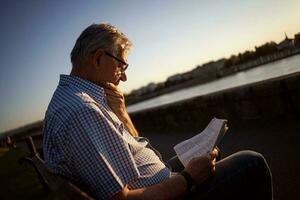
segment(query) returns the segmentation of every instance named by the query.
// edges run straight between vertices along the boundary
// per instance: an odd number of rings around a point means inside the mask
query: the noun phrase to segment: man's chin
[[[114,84],[116,85],[116,86],[120,84],[121,81],[125,82],[124,81],[123,79],[122,81],[122,77],[121,77],[117,79]]]

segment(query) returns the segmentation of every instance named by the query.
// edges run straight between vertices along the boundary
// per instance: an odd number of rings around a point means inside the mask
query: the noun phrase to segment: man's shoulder
[[[63,90],[63,91],[59,88],[57,88],[49,104],[48,109],[47,109],[45,118],[48,116],[59,116],[62,120],[66,119],[70,119],[71,117],[76,115],[76,114],[85,110],[86,111],[92,111],[94,110],[100,112],[99,107],[100,106],[102,106],[88,94],[82,91],[69,89],[70,90]]]

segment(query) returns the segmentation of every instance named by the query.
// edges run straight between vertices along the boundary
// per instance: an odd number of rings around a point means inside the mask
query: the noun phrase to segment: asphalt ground
[[[255,119],[253,120],[228,122],[229,129],[221,142],[218,146],[221,151],[221,155],[223,158],[231,154],[241,150],[251,150],[259,152],[266,158],[273,176],[274,200],[300,200],[300,117],[285,117],[273,119]],[[181,141],[185,140],[202,131],[201,129],[197,132],[191,131],[186,127],[184,132],[173,130],[171,126],[169,132],[158,132],[146,131],[140,134],[150,139],[152,145],[161,152],[164,160],[167,160],[176,154],[173,149],[173,146]],[[27,149],[25,142],[20,142],[17,146]],[[37,146],[41,146],[41,141],[35,141]]]
[[[253,119],[255,120],[228,122],[229,129],[219,146],[223,158],[235,152],[242,150],[253,150],[259,152],[266,158],[273,176],[274,200],[300,200],[300,121],[300,117],[280,117],[282,118],[270,119]],[[155,133],[150,130],[140,134],[150,139],[152,145],[162,153],[164,160],[168,159],[175,155],[173,148],[174,145],[183,140],[191,137],[198,133],[186,130],[185,132],[180,132],[172,131],[170,127],[170,132]]]

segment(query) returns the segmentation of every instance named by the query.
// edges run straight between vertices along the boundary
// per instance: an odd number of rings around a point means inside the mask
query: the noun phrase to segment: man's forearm
[[[124,111],[123,111],[120,118],[121,118],[120,120],[122,121],[125,126],[126,130],[132,134],[130,135],[137,136],[139,135],[137,130],[135,128],[133,124],[129,115],[126,110]]]
[[[183,199],[184,193],[185,195],[187,185],[185,180],[183,176],[181,175],[176,175],[174,176],[173,176],[167,180],[161,183],[145,188],[133,190],[129,190],[126,196],[126,200],[142,200],[140,199],[147,200],[168,200],[179,199]]]

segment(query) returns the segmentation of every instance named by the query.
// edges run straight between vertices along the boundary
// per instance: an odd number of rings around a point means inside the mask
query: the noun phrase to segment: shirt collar
[[[60,76],[59,85],[66,85],[78,88],[80,90],[83,92],[85,92],[95,99],[103,101],[105,96],[105,94],[104,89],[100,86],[93,83],[87,80],[80,78],[76,76],[70,75],[61,74]]]

